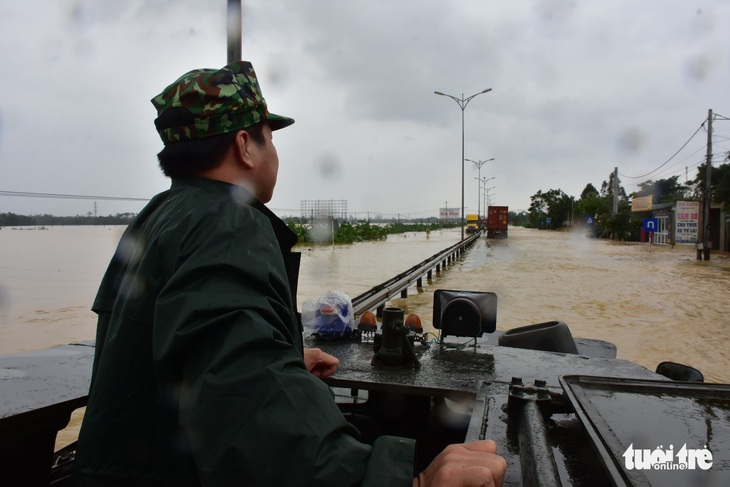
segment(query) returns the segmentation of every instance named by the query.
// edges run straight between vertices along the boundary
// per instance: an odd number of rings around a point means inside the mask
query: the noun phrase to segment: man
[[[358,433],[341,415],[327,386],[318,378],[333,374],[338,360],[316,349],[304,350],[296,310],[296,281],[300,255],[290,252],[297,239],[284,223],[263,205],[271,199],[278,172],[278,158],[271,133],[295,122],[291,119],[269,113],[251,63],[240,61],[218,70],[193,70],[180,78],[152,100],[159,114],[155,124],[165,146],[158,156],[163,172],[172,179],[171,189],[153,198],[126,230],[104,278],[93,307],[99,318],[89,402],[80,434],[75,468],[78,485],[186,486],[191,485],[427,485],[448,478],[481,479],[479,485],[501,484],[505,461],[496,455],[493,441],[453,446],[413,479],[413,441],[403,438],[381,437],[371,446],[358,442]]]

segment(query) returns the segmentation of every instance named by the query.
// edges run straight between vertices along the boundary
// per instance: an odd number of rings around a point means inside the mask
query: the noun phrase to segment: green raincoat
[[[411,485],[414,443],[404,438],[380,437],[372,447],[358,441],[358,432],[341,415],[326,384],[305,370],[302,355],[302,335],[296,311],[296,281],[300,255],[290,251],[297,239],[281,220],[239,187],[208,179],[174,180],[171,189],[155,197],[127,229],[102,282],[93,309],[99,316],[91,390],[78,444],[75,473],[78,485],[191,486],[265,485],[286,486]]]

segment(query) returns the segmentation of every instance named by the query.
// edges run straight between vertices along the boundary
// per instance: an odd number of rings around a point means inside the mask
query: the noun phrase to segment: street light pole
[[[493,186],[489,188],[486,188],[486,180],[485,183],[485,188],[486,200],[485,207],[487,204],[491,205],[491,197],[489,193],[489,191],[496,188],[496,186]]]
[[[484,177],[480,181],[479,191],[485,201],[484,205],[483,206],[485,210],[485,216],[486,218],[487,208],[486,198],[483,191],[483,189],[487,189],[486,188],[486,183],[491,180],[496,178],[496,176],[488,178]],[[482,188],[481,184],[483,184],[483,188]],[[478,179],[480,178],[476,178],[474,179]],[[495,187],[490,188],[491,189]]]
[[[465,99],[463,93],[460,98],[437,91],[434,91],[435,94],[448,97],[457,102],[462,112],[462,137],[461,137],[462,153],[461,188],[461,240],[464,240],[464,227],[465,223],[464,218],[464,163],[465,159],[464,150],[464,112],[467,105],[474,97],[488,92],[492,90],[490,87]]]
[[[481,175],[480,173],[482,165],[483,165],[487,162],[493,161],[495,159],[493,158],[490,159],[482,161],[476,161],[469,159],[464,159],[467,161],[474,163],[478,168],[478,180],[481,180]],[[477,215],[481,220],[480,209],[480,203],[479,190],[478,193],[478,211]]]

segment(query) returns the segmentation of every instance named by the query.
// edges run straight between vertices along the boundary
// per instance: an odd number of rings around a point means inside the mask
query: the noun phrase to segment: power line
[[[655,169],[646,174],[639,176],[628,176],[624,174],[618,173],[623,177],[631,179],[642,179],[646,177],[659,170],[673,159],[697,134],[705,125],[705,120],[703,122],[688,140],[666,161]]]
[[[686,161],[693,157],[695,157],[697,153],[705,150],[705,147],[701,147],[695,151],[684,158],[678,161],[673,165],[666,168],[656,174],[655,177],[660,177],[664,174],[671,173],[678,173],[684,172],[687,168],[692,167],[696,167],[704,162],[704,156],[698,162],[687,164]]]
[[[126,197],[104,196],[82,195],[67,194],[45,193],[28,192],[6,191],[0,190],[0,196],[21,197],[51,198],[64,199],[100,200],[132,201],[149,201],[151,198],[136,198]]]
[[[681,176],[683,172],[689,184],[688,173],[690,169],[698,168],[706,162],[706,156],[696,162],[688,164],[684,164],[684,167],[679,168],[684,162],[694,157],[697,153],[706,150],[706,145],[696,150],[671,166],[660,171],[667,164],[677,156],[697,134],[700,129],[707,133],[707,129],[705,125],[707,118],[698,129],[676,153],[661,165],[652,171],[642,176],[633,177],[620,174],[624,177],[631,179],[640,179],[654,174],[653,178]],[[720,149],[719,153],[715,152],[711,158],[710,164],[721,164],[730,160],[727,155],[730,154],[730,151],[719,142],[715,147]],[[713,132],[713,139],[718,139],[724,141],[730,140],[730,137]],[[713,120],[730,120],[729,118],[718,114],[713,114]],[[634,183],[638,185],[643,183]]]
[[[0,190],[0,196],[17,197],[42,198],[70,199],[89,200],[131,201],[139,201],[148,202],[150,198],[121,197],[113,196],[85,195],[33,192],[11,191]],[[347,212],[351,214],[369,213],[374,215],[398,217],[400,216],[408,218],[418,218],[413,215],[422,214],[428,214],[432,212],[438,212],[440,209],[431,209],[408,212],[393,212],[392,210],[388,212],[371,210],[353,211]],[[284,212],[299,213],[302,209],[277,208],[271,208],[272,211],[280,213]]]

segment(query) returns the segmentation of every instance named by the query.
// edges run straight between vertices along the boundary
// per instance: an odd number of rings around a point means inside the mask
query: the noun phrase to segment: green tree
[[[713,192],[713,200],[722,205],[724,210],[730,210],[730,164],[724,164],[717,168],[718,176],[718,180]],[[730,151],[727,154],[726,160],[730,161]]]
[[[614,172],[610,172],[608,181],[603,181],[600,193],[605,205],[596,220],[596,235],[602,237],[607,237],[617,240],[638,240],[637,227],[631,220],[631,206],[630,201],[625,190]],[[613,210],[614,194],[617,200],[617,212],[614,214]],[[616,187],[617,191],[613,188]]]
[[[585,217],[589,216],[595,219],[599,214],[604,214],[610,210],[606,198],[602,197],[598,190],[590,183],[588,183],[582,192],[575,206],[577,215],[580,216],[582,221],[584,221]]]
[[[611,198],[611,202],[613,200],[614,192],[614,179],[616,179],[616,185],[618,188],[618,193],[617,195],[619,203],[622,201],[628,201],[628,197],[626,191],[621,185],[620,181],[614,172],[611,172],[608,181],[603,181],[601,186],[601,190],[600,192],[601,196]]]
[[[716,167],[711,167],[711,184],[712,198],[714,202],[719,204],[726,210],[730,209],[730,164],[726,163]],[[697,177],[691,183],[695,199],[701,199],[706,186],[706,163],[698,166]],[[725,160],[730,162],[730,152],[726,152]]]
[[[522,211],[518,212],[510,211],[508,212],[509,224],[515,226],[528,227],[530,226],[529,219],[529,213]]]
[[[531,203],[528,212],[528,223],[530,228],[540,228],[542,223],[546,221],[547,217],[547,203],[541,190],[538,190],[538,192],[531,196]]]
[[[550,221],[549,228],[558,229],[563,227],[570,222],[572,207],[572,198],[559,189],[552,189],[545,192],[539,191],[531,197],[531,204],[529,210],[529,217],[530,227],[537,228],[548,226],[547,221]]]
[[[654,181],[650,180],[639,184],[639,190],[631,195],[637,197],[652,196],[652,202],[656,204],[663,203],[671,203],[687,199],[689,187],[678,182],[679,176],[674,176],[668,179],[661,179]]]

